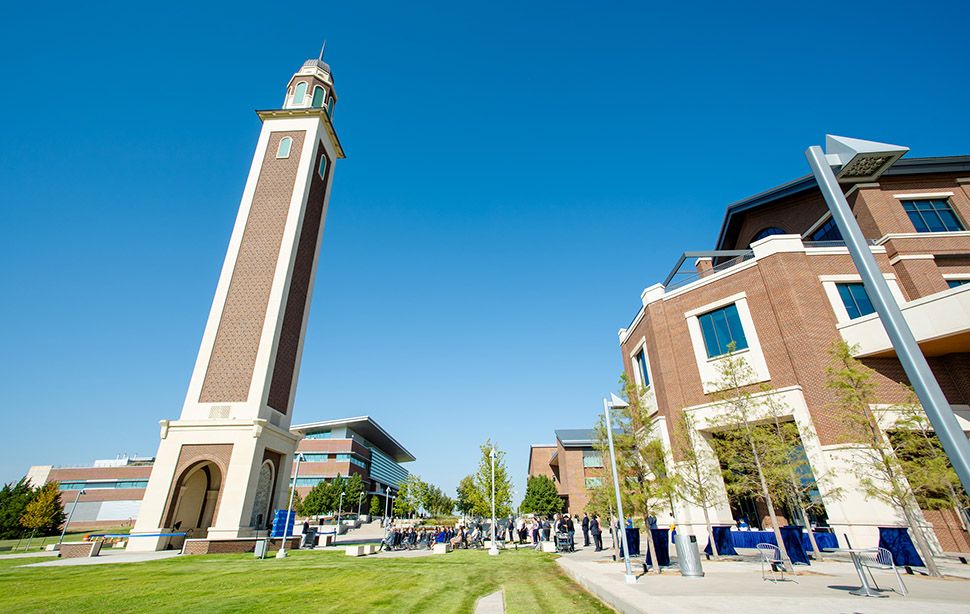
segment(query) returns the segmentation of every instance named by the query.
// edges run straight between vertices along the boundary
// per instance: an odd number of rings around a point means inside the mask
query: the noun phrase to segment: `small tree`
[[[364,493],[364,485],[360,474],[353,473],[346,481],[344,488],[345,495],[344,498],[344,506],[349,510],[356,510],[360,501],[361,503],[361,497]]]
[[[477,495],[473,477],[467,474],[460,482],[456,490],[456,502],[455,506],[461,515],[470,515],[476,506],[475,499]]]
[[[56,532],[65,521],[65,516],[60,494],[58,482],[48,482],[36,491],[35,495],[27,505],[20,521],[23,527],[32,531],[31,536],[38,532],[42,535],[49,535]]]
[[[528,477],[526,492],[521,505],[521,511],[525,513],[531,513],[543,516],[563,511],[563,502],[552,479],[544,475]]]
[[[381,502],[379,497],[375,493],[370,500],[368,508],[368,514],[372,517],[382,512]]]
[[[637,386],[624,375],[620,379],[627,402],[626,407],[617,407],[612,414],[613,424],[598,430],[598,438],[605,438],[607,434],[605,428],[612,428],[617,470],[621,487],[630,502],[629,513],[631,517],[641,517],[649,534],[650,526],[649,519],[665,506],[672,507],[672,498],[676,490],[677,478],[668,472],[663,447],[655,421],[651,419],[650,413],[643,400],[649,390]],[[647,538],[647,545],[655,571],[660,572],[659,562],[651,534]],[[626,519],[621,519],[622,526]]]
[[[713,384],[715,391],[712,395],[722,409],[721,425],[725,428],[715,440],[719,458],[728,469],[723,473],[728,491],[740,495],[752,495],[763,501],[767,507],[770,523],[786,570],[792,571],[793,567],[782,538],[777,518],[771,478],[778,474],[769,474],[769,470],[788,459],[788,454],[772,428],[758,422],[772,417],[771,388],[752,389],[756,378],[753,370],[744,358],[734,354],[735,345],[731,342],[728,354],[716,363],[718,378]]]
[[[298,508],[295,506],[301,516],[306,517],[317,516],[321,515],[326,511],[325,504],[329,497],[329,486],[325,481],[321,480],[318,484],[315,485],[301,502]]]
[[[871,371],[854,358],[853,349],[841,339],[834,346],[832,352],[832,362],[828,369],[828,386],[834,390],[842,410],[846,441],[863,444],[859,451],[861,460],[854,470],[867,498],[879,500],[901,512],[915,540],[917,548],[926,565],[928,572],[934,576],[941,576],[928,542],[918,520],[921,515],[914,493],[906,477],[904,466],[896,454],[891,441],[884,434],[872,410],[872,405],[876,404],[875,386],[871,380]]]
[[[286,504],[289,505],[289,497],[292,496],[292,509],[295,515],[306,517],[302,510],[302,498],[299,493],[299,492],[290,487],[287,497]]]
[[[720,500],[719,495],[721,483],[717,460],[700,449],[695,438],[701,436],[697,433],[693,417],[687,412],[682,411],[675,425],[675,432],[680,443],[682,460],[679,464],[680,474],[678,493],[682,499],[702,509],[709,540],[715,560],[719,560],[719,555],[710,518],[709,510],[716,507]]]
[[[480,448],[482,453],[478,469],[473,478],[474,494],[472,513],[481,517],[490,517],[492,513],[492,466],[491,453],[494,448],[489,438]],[[506,453],[494,447],[496,456],[494,462],[495,513],[497,518],[506,516],[511,513],[511,498],[512,485],[510,481],[504,459]]]

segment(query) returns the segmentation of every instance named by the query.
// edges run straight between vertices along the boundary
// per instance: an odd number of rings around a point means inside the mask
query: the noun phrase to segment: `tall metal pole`
[[[867,244],[821,147],[812,145],[806,152],[806,157],[837,226],[840,231],[862,280],[866,291],[888,335],[900,362],[911,384],[967,494],[970,495],[970,445],[923,354]]]
[[[387,521],[389,512],[390,496],[390,486],[387,486],[386,490],[385,505],[385,522]]]
[[[496,522],[495,489],[495,448],[494,444],[490,452],[491,464],[491,509],[492,513],[491,532],[491,545],[489,549],[489,554],[494,556],[499,554],[496,542]]]
[[[336,544],[337,538],[339,535],[339,531],[341,522],[342,504],[343,497],[345,496],[345,491],[342,491],[340,495],[338,507],[338,512],[336,521],[336,525],[334,539],[334,544]]]
[[[296,455],[296,464],[294,474],[292,480],[291,491],[287,511],[286,520],[284,524],[283,531],[282,541],[280,549],[277,551],[276,558],[283,558],[287,557],[286,548],[287,535],[289,528],[292,508],[299,469],[304,454],[300,453]]]
[[[85,494],[85,489],[78,490],[74,504],[62,530],[60,537],[57,543],[59,547],[63,540],[65,536],[66,531],[72,519],[77,506],[81,495]]]
[[[619,526],[618,531],[621,537],[626,572],[625,579],[626,583],[631,584],[636,584],[636,577],[633,575],[630,560],[630,552],[625,527],[625,517],[623,511],[619,485],[614,446],[612,434],[612,426],[609,401],[604,397],[603,402],[605,413],[611,464],[619,522]]]
[[[357,514],[358,518],[358,522],[359,520],[361,507],[363,498],[365,494],[366,493],[362,492],[360,494],[359,492],[358,509]]]

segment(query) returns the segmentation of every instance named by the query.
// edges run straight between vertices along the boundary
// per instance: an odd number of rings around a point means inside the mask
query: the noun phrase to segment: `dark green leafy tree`
[[[457,496],[455,506],[459,513],[463,515],[470,515],[475,506],[475,498],[476,494],[473,476],[469,475],[461,479],[456,490]]]
[[[492,464],[491,455],[494,446],[489,439],[480,447],[482,454],[478,468],[473,478],[473,503],[472,514],[485,518],[490,517],[492,512]],[[512,487],[505,462],[505,452],[495,447],[494,475],[495,497],[495,512],[497,519],[511,515]]]
[[[522,512],[543,515],[558,513],[563,511],[563,502],[552,479],[544,475],[528,477],[525,496],[520,507]]]
[[[380,498],[376,494],[371,497],[368,509],[368,515],[374,516],[382,514],[383,510]]]
[[[15,539],[23,535],[23,528],[20,521],[26,509],[27,505],[33,497],[35,490],[25,478],[17,482],[4,485],[0,492],[0,539]]]

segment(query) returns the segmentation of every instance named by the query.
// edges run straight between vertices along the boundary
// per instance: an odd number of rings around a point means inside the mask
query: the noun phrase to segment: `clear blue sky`
[[[726,204],[809,172],[802,152],[829,132],[909,145],[913,156],[969,154],[967,3],[868,4],[862,3],[745,6],[735,3],[532,3],[279,3],[175,4],[21,3],[6,6],[0,29],[0,199],[3,215],[0,375],[0,480],[15,480],[32,464],[78,464],[123,453],[155,454],[159,421],[179,414],[260,126],[253,110],[279,107],[287,80],[326,38],[340,100],[334,121],[349,157],[337,164],[294,416],[300,422],[370,413],[419,458],[410,469],[450,490],[477,464],[477,445],[490,436],[504,449],[522,495],[529,443],[554,441],[553,429],[588,427],[622,371],[615,332],[637,313],[641,289],[662,279],[683,250],[711,248]]]

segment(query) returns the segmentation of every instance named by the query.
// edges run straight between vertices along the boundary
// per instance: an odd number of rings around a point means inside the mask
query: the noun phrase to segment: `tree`
[[[23,528],[20,522],[28,504],[34,496],[35,490],[25,477],[16,483],[5,484],[0,491],[0,539],[11,539],[20,537],[23,533]]]
[[[495,455],[494,465],[495,511],[496,517],[503,517],[511,514],[511,498],[512,485],[510,481],[504,459],[506,453],[493,446],[489,438],[480,448],[482,453],[478,469],[473,478],[474,494],[472,514],[482,517],[490,517],[492,513],[492,465],[491,454],[494,449]]]
[[[425,511],[433,516],[442,516],[451,514],[455,504],[454,500],[446,496],[442,490],[437,486],[428,483],[424,483],[421,495],[421,506]]]
[[[35,495],[27,505],[20,521],[22,527],[32,530],[32,534],[39,531],[42,535],[49,535],[57,532],[65,521],[65,516],[58,483],[49,481],[36,491]]]
[[[528,478],[526,492],[521,505],[521,512],[545,516],[563,511],[563,500],[559,495],[554,481],[546,475],[537,475]]]
[[[373,517],[374,516],[381,513],[383,511],[381,505],[380,498],[375,493],[370,500],[368,510],[368,514]]]
[[[456,491],[456,502],[455,506],[461,515],[470,515],[475,507],[475,503],[476,491],[473,476],[467,475],[460,481]]]
[[[362,503],[361,495],[364,495],[364,486],[362,478],[359,474],[353,473],[346,482],[345,487],[344,505],[346,510],[352,510],[356,511],[359,503]]]
[[[296,515],[305,516],[302,512],[302,498],[298,492],[290,486],[288,496],[289,497],[292,497],[292,509]],[[287,505],[289,505],[289,498],[287,500]]]
[[[630,507],[623,510],[632,517],[643,519],[644,526],[649,530],[649,519],[666,506],[672,510],[672,498],[676,492],[677,478],[667,471],[664,451],[655,420],[651,419],[649,410],[644,402],[648,389],[638,387],[624,375],[620,379],[627,405],[615,408],[611,414],[613,424],[605,425],[602,421],[597,431],[597,439],[607,438],[606,428],[612,428],[617,471],[622,490],[629,500]],[[655,571],[660,572],[659,563],[652,538],[647,538],[647,545]]]
[[[839,340],[832,349],[832,362],[828,368],[828,386],[834,390],[842,410],[846,441],[865,444],[859,449],[860,462],[855,466],[854,471],[867,498],[881,501],[901,512],[915,540],[915,544],[931,575],[941,576],[928,541],[918,520],[921,516],[916,496],[906,476],[905,467],[893,447],[891,439],[885,436],[871,407],[878,402],[875,393],[875,386],[871,379],[871,370],[854,358],[854,350],[843,340]],[[914,474],[914,482],[921,490],[918,474]]]
[[[787,459],[785,450],[771,426],[758,423],[772,416],[771,388],[751,388],[756,379],[753,370],[744,358],[734,354],[734,343],[731,342],[728,354],[717,362],[718,379],[713,383],[716,391],[712,395],[722,408],[722,425],[724,429],[714,441],[720,460],[727,468],[723,473],[727,490],[737,495],[749,495],[760,499],[767,507],[769,519],[786,570],[792,571],[793,567],[781,535],[771,486],[778,486],[770,481],[769,470]]]
[[[330,481],[322,480],[308,493],[299,510],[300,515],[307,517],[310,516],[316,516],[337,511],[339,500],[339,495],[345,487],[345,481],[338,473],[337,476]]]
[[[410,515],[416,511],[418,506],[417,497],[420,490],[420,478],[414,474],[409,474],[408,478],[400,483],[397,494],[393,501],[393,506],[394,516],[399,517],[405,517]]]
[[[709,511],[717,505],[720,499],[719,494],[721,485],[720,474],[716,459],[706,452],[706,448],[700,448],[695,438],[699,436],[692,416],[687,412],[682,412],[675,426],[675,433],[681,445],[680,449],[682,460],[679,464],[680,474],[678,494],[682,499],[702,509],[709,540],[715,560],[719,560],[719,554],[714,537]]]

